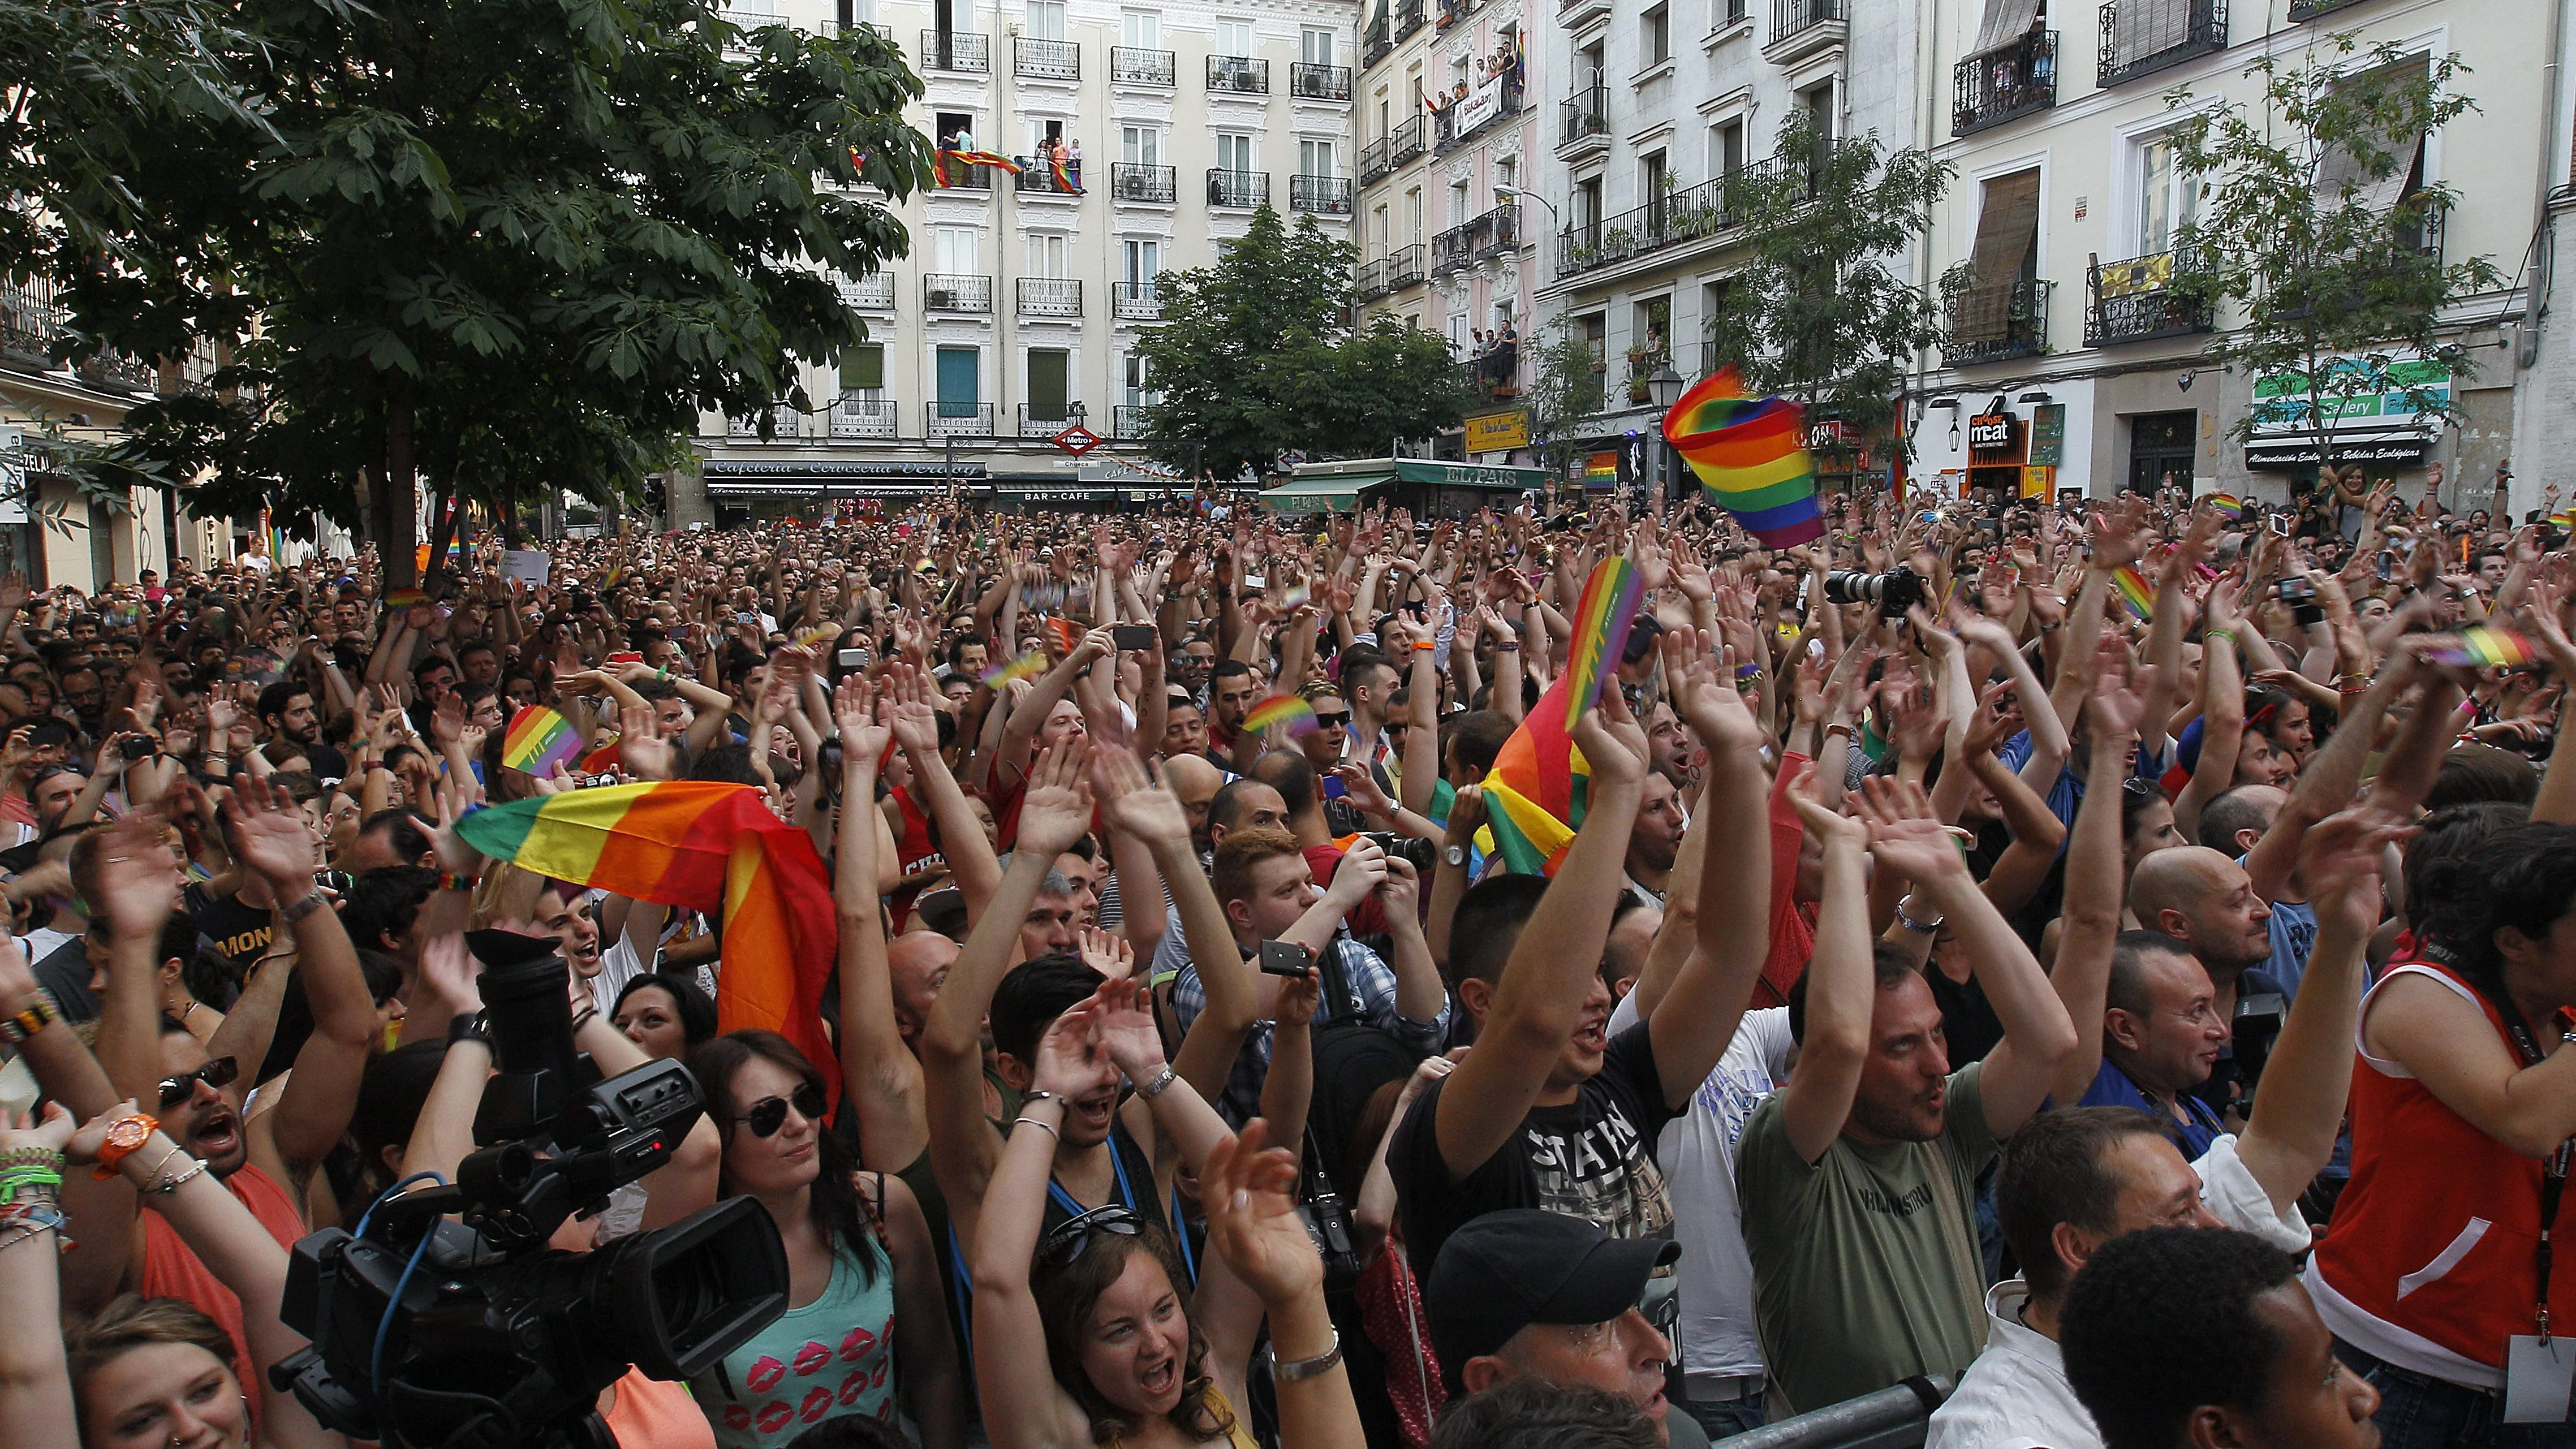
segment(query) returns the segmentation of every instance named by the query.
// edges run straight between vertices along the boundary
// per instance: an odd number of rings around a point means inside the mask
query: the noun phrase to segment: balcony
[[[990,191],[994,186],[995,167],[981,165],[969,165],[946,155],[937,155],[935,159],[935,175],[938,179],[938,189]]]
[[[1953,136],[1965,136],[2056,105],[2057,31],[2033,33],[2006,46],[1959,62],[1954,71]]]
[[[1151,280],[1139,282],[1113,282],[1112,287],[1113,317],[1123,321],[1159,321],[1163,316],[1157,283]]]
[[[1386,260],[1386,283],[1389,291],[1397,291],[1421,283],[1424,279],[1425,248],[1419,243],[1393,251]]]
[[[1349,67],[1293,62],[1290,67],[1291,95],[1302,99],[1348,102],[1352,95],[1352,76]]]
[[[929,312],[952,314],[989,314],[993,311],[992,278],[985,276],[939,274],[923,274],[924,309]]]
[[[1136,85],[1175,86],[1177,73],[1176,56],[1174,51],[1118,46],[1110,49],[1112,83]]]
[[[1014,190],[1020,193],[1035,193],[1077,196],[1084,194],[1080,161],[1068,159],[1064,176],[1059,179],[1052,164],[1045,157],[1016,157],[1014,162],[1021,168],[1014,178]]]
[[[1314,176],[1299,174],[1291,176],[1290,205],[1293,211],[1346,216],[1353,211],[1353,182],[1347,177]]]
[[[1444,278],[1463,268],[1467,264],[1469,249],[1466,237],[1467,228],[1463,225],[1437,233],[1432,240],[1430,253],[1431,275],[1435,278]]]
[[[925,439],[935,441],[951,438],[991,438],[995,436],[995,404],[934,401],[925,404]]]
[[[1592,223],[1569,228],[1560,233],[1555,275],[1562,278],[1617,265],[1665,247],[1718,235],[1747,219],[1730,214],[1723,177],[1668,193],[1655,201]],[[1760,178],[1784,174],[1793,163],[1775,155],[1736,174]]]
[[[1176,174],[1173,166],[1121,162],[1112,164],[1112,196],[1116,201],[1163,204],[1176,202]]]
[[[859,397],[846,394],[832,404],[829,428],[830,436],[836,439],[847,438],[895,439],[899,434],[898,404],[891,400]]]
[[[1500,86],[1496,106],[1470,119],[1462,117],[1461,103],[1455,102],[1433,116],[1434,154],[1443,154],[1502,120],[1518,113],[1522,107],[1522,90],[1517,80],[1508,79]]]
[[[873,33],[891,45],[895,43],[894,31],[890,26],[874,22],[862,22],[844,23],[835,21],[828,23],[828,32],[841,38],[855,38],[864,33]]]
[[[2213,310],[2206,299],[2192,297],[2174,289],[2177,257],[2169,251],[2105,264],[2096,260],[2088,266],[2085,346],[2094,347],[2213,331]]]
[[[1269,202],[1270,176],[1266,173],[1211,168],[1206,172],[1208,203],[1212,206],[1249,209],[1259,207]]]
[[[1383,259],[1361,263],[1356,270],[1354,289],[1356,297],[1362,301],[1374,300],[1387,294],[1388,290],[1386,280],[1387,262]]]
[[[1465,17],[1469,8],[1469,0],[1436,0],[1434,7],[1434,30],[1445,30]]]
[[[1392,30],[1394,42],[1400,43],[1425,25],[1427,17],[1421,0],[1403,0],[1394,13]]]
[[[1847,40],[1846,0],[1772,0],[1771,28],[1763,50],[1765,60],[1776,66],[1788,66]]]
[[[1361,147],[1359,163],[1359,180],[1362,185],[1370,184],[1391,172],[1389,138],[1382,138],[1366,143]]]
[[[1476,262],[1505,255],[1517,249],[1517,205],[1506,201],[1467,222],[1435,236],[1432,251],[1432,269],[1434,277],[1448,275]]]
[[[984,74],[990,71],[988,38],[981,34],[925,29],[920,32],[919,60],[925,69]]]
[[[1017,315],[1024,318],[1077,319],[1083,315],[1081,279],[1023,277],[1015,280]]]
[[[1380,19],[1369,26],[1363,36],[1361,50],[1361,62],[1363,69],[1373,67],[1392,52],[1393,46],[1387,34],[1383,14]]]
[[[891,311],[894,306],[894,291],[892,275],[881,271],[856,279],[840,277],[834,280],[842,305],[855,310]]]
[[[1111,437],[1120,440],[1140,440],[1147,437],[1153,410],[1152,404],[1122,404],[1113,408]]]
[[[1021,37],[1016,40],[1014,49],[1015,73],[1020,78],[1079,81],[1081,73],[1081,47],[1079,42]]]
[[[2228,24],[2225,0],[2190,0],[2182,9],[2135,0],[2108,0],[2099,11],[2100,43],[2097,82],[2103,90],[2170,67],[2192,58],[2226,49]]]
[[[58,302],[55,284],[47,277],[35,276],[22,284],[0,281],[0,353],[47,368],[52,367],[50,348],[65,320],[66,311]]]
[[[2361,0],[2292,0],[2287,9],[2287,18],[2294,23],[2320,19],[2357,5]]]
[[[1953,293],[1948,300],[1948,319],[1942,348],[1945,366],[1969,366],[2041,354],[2048,349],[2048,311],[2055,283],[2047,280],[2027,280],[2007,283],[1972,284]]]
[[[1560,149],[1591,145],[1607,148],[1610,128],[1608,88],[1604,85],[1596,85],[1560,102]]]
[[[1608,16],[1611,8],[1610,0],[1559,0],[1558,24],[1569,31],[1581,29],[1595,19]]]
[[[1081,403],[1066,403],[1049,410],[1033,410],[1033,404],[1023,402],[1017,406],[1017,436],[1023,439],[1052,439],[1069,428],[1086,422],[1086,410]]]
[[[1212,56],[1206,57],[1206,88],[1211,93],[1266,95],[1269,90],[1269,63],[1267,59],[1233,56]]]
[[[1390,166],[1399,167],[1425,154],[1425,119],[1419,113],[1397,125],[1390,134],[1389,147]]]

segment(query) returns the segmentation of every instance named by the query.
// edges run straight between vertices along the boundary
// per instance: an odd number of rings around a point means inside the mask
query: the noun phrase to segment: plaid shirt
[[[1344,933],[1334,940],[1343,978],[1366,1023],[1387,1032],[1413,1050],[1426,1056],[1440,1049],[1452,1010],[1446,999],[1432,1021],[1420,1022],[1403,1017],[1397,1008],[1396,973],[1378,955]],[[1274,1022],[1256,1021],[1239,1054],[1220,1100],[1214,1104],[1230,1125],[1238,1127],[1260,1113],[1260,1099],[1274,1041]],[[1183,967],[1172,985],[1171,1006],[1184,1035],[1205,1007],[1205,991],[1193,963]],[[1321,1000],[1311,1021],[1319,1027],[1332,1018],[1332,1002]],[[1165,935],[1167,944],[1179,928]]]

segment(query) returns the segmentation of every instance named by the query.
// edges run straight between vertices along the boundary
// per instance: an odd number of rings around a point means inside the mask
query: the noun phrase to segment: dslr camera
[[[664,1165],[704,1110],[700,1087],[680,1062],[661,1060],[605,1080],[573,1048],[566,967],[550,940],[479,930],[467,934],[477,957],[497,1075],[486,1085],[473,1126],[477,1149],[458,1165],[457,1182],[387,1195],[366,1212],[355,1234],[329,1228],[295,1244],[280,1314],[311,1346],[271,1369],[273,1387],[291,1393],[329,1429],[403,1449],[615,1449],[595,1406],[599,1392],[635,1366],[653,1378],[680,1380],[702,1372],[775,1319],[787,1305],[788,1268],[775,1225],[755,1198],[728,1198],[676,1224],[622,1239],[586,1255],[546,1247],[566,1219],[603,1209],[607,1193]]]
[[[1902,565],[1886,573],[1872,574],[1856,571],[1831,571],[1825,577],[1825,597],[1828,603],[1837,605],[1874,604],[1885,618],[1902,618],[1911,607],[1924,601],[1928,595],[1924,578]]]

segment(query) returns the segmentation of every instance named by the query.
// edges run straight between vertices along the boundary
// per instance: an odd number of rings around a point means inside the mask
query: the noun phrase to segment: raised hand
[[[94,898],[89,903],[94,913],[104,914],[115,940],[154,939],[174,908],[178,897],[178,883],[170,852],[160,839],[161,822],[148,814],[137,814],[108,825],[100,834]],[[304,834],[299,815],[295,829],[300,837]],[[304,867],[309,881],[311,866]]]
[[[852,674],[841,681],[834,698],[836,726],[842,746],[845,768],[856,763],[873,770],[881,765],[895,732],[888,724],[878,722],[886,711],[886,701],[876,695],[864,675]]]
[[[1966,864],[1949,832],[1934,815],[1920,785],[1881,776],[1863,780],[1863,791],[1856,797],[1858,813],[1867,824],[1871,855],[1883,866],[1924,885],[1966,872]]]
[[[1343,783],[1345,797],[1352,806],[1366,815],[1384,817],[1391,814],[1394,807],[1365,762],[1344,760],[1332,766],[1332,774]]]
[[[1708,638],[1693,628],[1668,630],[1659,642],[1674,707],[1714,757],[1720,750],[1759,749],[1764,734],[1733,682],[1739,664],[1737,651],[1731,646],[1713,656]]]
[[[1615,679],[1603,688],[1598,705],[1577,721],[1570,734],[1590,765],[1595,784],[1641,784],[1652,757],[1645,732],[1629,710]]]
[[[1797,812],[1806,831],[1817,839],[1820,845],[1831,845],[1838,842],[1865,849],[1869,840],[1869,830],[1866,822],[1835,810],[1814,798],[1815,765],[1810,761],[1792,780],[1788,798]]]
[[[1141,1087],[1158,1075],[1166,1063],[1159,1030],[1153,1016],[1152,999],[1144,983],[1131,975],[1104,981],[1087,1004],[1094,1022],[1100,1047],[1130,1080]]]
[[[1199,1175],[1202,1202],[1207,1216],[1208,1245],[1265,1304],[1289,1303],[1321,1289],[1324,1268],[1297,1207],[1297,1158],[1287,1150],[1268,1147],[1268,1123],[1256,1117],[1237,1135],[1220,1140],[1210,1151]]]
[[[650,708],[640,705],[624,705],[620,711],[620,732],[617,742],[621,761],[627,773],[640,780],[669,780],[676,777],[676,756],[670,743],[657,735],[655,719]]]
[[[1090,828],[1094,797],[1086,779],[1092,753],[1087,737],[1078,737],[1058,746],[1040,751],[1032,763],[1023,799],[1016,846],[1050,860],[1061,854]]]
[[[889,665],[879,701],[879,716],[892,731],[896,743],[915,758],[926,760],[936,756],[939,747],[938,728],[940,715],[927,674],[899,660]]]
[[[1078,953],[1082,961],[1113,982],[1126,980],[1132,977],[1135,968],[1134,947],[1121,936],[1086,925],[1078,930]]]
[[[295,898],[308,889],[318,862],[312,833],[292,799],[261,778],[246,774],[234,783],[230,806],[236,857],[265,879],[282,900]],[[148,831],[143,838],[153,840]]]
[[[1151,774],[1131,749],[1105,749],[1093,751],[1090,772],[1093,793],[1108,824],[1142,842],[1187,841],[1190,835],[1187,813],[1175,794]]]
[[[2145,712],[2146,696],[2152,691],[2158,672],[2155,665],[2134,665],[2130,650],[2119,640],[2106,634],[2097,646],[2097,671],[2094,692],[2087,715],[2097,741],[2123,741],[2139,732]]]
[[[1082,1001],[1062,1013],[1041,1037],[1032,1066],[1032,1088],[1050,1092],[1066,1102],[1089,1091],[1099,1078],[1099,1066],[1108,1059],[1101,1037],[1098,997]]]

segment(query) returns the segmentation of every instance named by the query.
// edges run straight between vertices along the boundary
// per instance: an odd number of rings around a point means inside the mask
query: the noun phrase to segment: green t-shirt
[[[1889,1387],[1915,1374],[1964,1372],[1985,1339],[1984,1280],[1973,1227],[1975,1182],[1998,1149],[1983,1112],[1979,1065],[1972,1064],[1949,1077],[1943,1135],[1930,1141],[1864,1147],[1840,1135],[1813,1166],[1800,1159],[1784,1128],[1784,1093],[1774,1093],[1754,1111],[1739,1142],[1737,1174],[1743,1233],[1754,1270],[1756,1318],[1772,1389],[1771,1417],[1813,1410]]]

